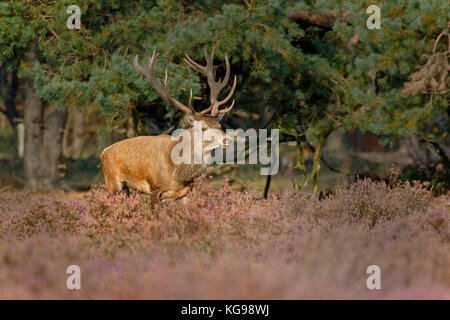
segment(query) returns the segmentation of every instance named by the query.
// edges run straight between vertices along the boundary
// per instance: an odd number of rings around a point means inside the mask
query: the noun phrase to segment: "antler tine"
[[[228,112],[231,111],[231,110],[234,106],[235,100],[233,100],[231,105],[229,107],[218,111],[219,114],[223,114]]]
[[[231,72],[231,70],[229,62],[227,55],[225,55],[226,71],[226,73],[223,81],[221,82],[220,83],[220,88],[223,89],[227,83],[228,83]]]
[[[226,98],[216,104],[219,106],[220,106],[228,102],[234,93],[236,86],[237,82],[237,78],[235,75],[232,87],[229,93]]]
[[[206,67],[200,65],[190,58],[188,54],[186,53],[185,52],[186,58],[183,59],[188,66],[189,67],[195,71],[199,72],[205,75],[206,75]]]
[[[208,53],[206,49],[204,49],[204,53],[206,62],[207,62],[207,66],[209,65],[211,68],[212,70],[214,57],[215,49],[213,46],[212,50],[211,55],[208,55]]]
[[[181,110],[187,113],[195,113],[195,110],[193,109],[192,102],[192,89],[190,89],[190,95],[189,102],[188,106],[186,106],[177,100],[170,96],[168,89],[167,82],[168,76],[168,72],[167,67],[165,71],[164,87],[164,91],[167,97],[167,100],[177,107]]]
[[[212,105],[211,116],[215,117],[216,116],[221,113],[225,113],[231,110],[234,104],[234,99],[231,107],[221,110],[219,110],[219,107],[224,104],[228,102],[231,98],[234,93],[236,86],[237,82],[237,78],[235,75],[232,87],[229,93],[226,98],[221,101],[217,101]]]
[[[190,89],[190,93],[188,107],[194,111],[192,103],[193,95],[192,88]]]
[[[216,117],[220,113],[224,113],[229,111],[233,107],[233,103],[230,107],[219,111],[219,107],[224,104],[228,102],[231,98],[235,90],[237,78],[234,76],[234,81],[231,90],[225,99],[221,101],[218,101],[218,97],[221,91],[228,83],[230,77],[231,71],[230,64],[227,55],[225,55],[226,72],[223,80],[215,81],[215,75],[213,61],[214,57],[215,49],[213,46],[210,56],[205,48],[204,52],[206,63],[205,67],[199,64],[193,60],[186,54],[186,58],[183,59],[189,68],[202,74],[207,77],[207,81],[210,88],[210,99],[211,105],[206,109],[200,112],[200,114],[205,115]]]
[[[138,55],[135,56],[133,64],[136,70],[147,78],[159,95],[164,99],[169,102],[182,111],[186,113],[193,113],[195,112],[192,106],[192,98],[190,98],[189,106],[186,106],[172,97],[170,95],[168,90],[167,83],[168,73],[166,68],[165,75],[164,84],[164,88],[162,88],[159,81],[155,76],[153,71],[154,65],[158,56],[158,55],[154,49],[151,59],[149,56],[148,64],[146,67],[139,65],[138,60]]]
[[[206,109],[201,111],[200,114],[205,115],[210,112],[213,106],[212,104],[211,106]]]
[[[210,88],[210,97],[211,105],[214,105],[217,101],[217,99],[221,89],[220,88],[219,83],[215,81],[214,67],[213,63],[214,53],[214,46],[211,53],[211,55],[209,55],[206,49],[204,49],[204,53],[206,62],[206,74],[208,84]]]
[[[228,107],[224,109],[220,110],[217,111],[217,114],[223,114],[228,112],[231,111],[231,110],[234,106],[235,100],[233,100],[231,105]],[[210,107],[200,112],[200,114],[204,115],[205,114],[209,112],[211,110],[213,106],[210,106]]]
[[[138,55],[136,55],[133,62],[134,66],[137,71],[145,76],[146,76],[146,78],[150,80],[153,67],[153,65],[158,55],[155,50],[153,52],[151,59],[149,56],[149,61],[148,68],[146,69],[138,63]]]

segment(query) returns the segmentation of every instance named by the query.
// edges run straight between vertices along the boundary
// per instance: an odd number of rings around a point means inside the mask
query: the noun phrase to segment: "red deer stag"
[[[207,165],[205,160],[199,164],[194,162],[175,164],[171,156],[173,149],[178,142],[173,140],[170,135],[159,135],[157,136],[141,136],[120,141],[106,148],[101,155],[101,162],[107,188],[113,192],[123,191],[128,193],[130,189],[152,195],[155,199],[166,200],[183,198],[191,189],[194,178],[204,175]],[[222,101],[218,100],[219,94],[229,81],[230,75],[230,66],[227,56],[225,56],[226,72],[223,80],[216,81],[213,63],[214,53],[214,48],[209,56],[205,49],[206,67],[194,62],[187,54],[184,60],[188,67],[206,76],[210,91],[210,99],[211,105],[206,109],[200,112],[196,112],[193,107],[191,90],[188,106],[171,97],[167,85],[167,68],[163,87],[154,74],[154,66],[158,55],[155,51],[146,66],[139,65],[137,55],[134,60],[134,67],[141,74],[146,77],[160,96],[185,113],[185,121],[188,125],[187,129],[192,138],[194,129],[194,122],[198,121],[197,126],[201,125],[203,135],[202,146],[205,153],[217,148],[225,148],[231,140],[221,128],[219,122],[225,113],[229,112],[233,108],[234,100],[228,108],[218,109],[230,100],[236,87],[236,76],[229,94]],[[191,159],[198,148],[191,147]]]

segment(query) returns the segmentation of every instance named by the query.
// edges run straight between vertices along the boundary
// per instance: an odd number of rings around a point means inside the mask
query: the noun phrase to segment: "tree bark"
[[[66,120],[67,112],[68,111],[55,108],[52,106],[48,106],[44,113],[42,136],[42,140],[41,157],[43,158],[41,172],[42,173],[41,180],[42,187],[46,189],[54,185],[58,178],[58,165],[60,162],[62,154],[62,142],[63,132]]]
[[[264,190],[264,194],[263,195],[265,199],[267,199],[270,187],[271,181],[271,175],[269,175],[271,174],[267,175],[266,182]]]
[[[26,181],[26,187],[35,190],[41,187],[40,179],[42,174],[41,171],[42,164],[41,163],[41,148],[42,138],[41,131],[42,123],[43,105],[41,100],[34,93],[33,89],[31,88],[31,84],[26,84],[25,92],[24,113],[25,134],[24,155],[24,173]]]
[[[41,99],[35,95],[31,85],[28,83],[25,90],[26,98],[24,105],[25,140],[24,153],[24,171],[26,182],[26,187],[33,190],[42,189],[49,189],[57,182],[58,176],[58,165],[60,161],[62,153],[62,136],[67,114],[65,110],[56,109],[51,105],[45,105]]]
[[[84,145],[85,121],[84,116],[85,116],[84,112],[78,110],[74,110],[71,112],[73,116],[69,117],[72,121],[72,129],[67,122],[66,128],[63,135],[63,154],[65,158],[71,159],[75,160],[80,158]]]
[[[23,122],[19,122],[16,127],[17,135],[17,150],[19,158],[23,158],[24,154],[24,150],[25,134],[25,127]]]
[[[411,136],[409,137],[405,137],[404,140],[406,144],[409,153],[416,167],[418,167],[425,164],[426,162],[426,156],[422,149],[421,149],[418,138],[415,136]]]
[[[85,125],[85,120],[84,116],[85,116],[84,112],[78,110],[74,112],[73,134],[72,147],[72,159],[79,159],[81,156],[85,140],[84,141]]]
[[[135,121],[134,121],[133,117],[130,117],[127,122],[126,129],[126,134],[127,138],[132,138],[137,136],[136,131],[135,125]]]

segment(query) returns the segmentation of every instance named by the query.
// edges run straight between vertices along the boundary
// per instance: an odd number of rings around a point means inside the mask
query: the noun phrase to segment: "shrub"
[[[59,192],[34,194],[23,191],[4,190],[0,195],[0,268],[1,298],[218,298],[259,298],[263,299],[300,298],[450,298],[449,196],[432,197],[423,185],[397,183],[391,186],[367,179],[358,181],[348,187],[338,187],[333,194],[322,200],[294,190],[285,190],[282,194],[264,199],[253,191],[234,191],[226,181],[220,191],[211,190],[206,182],[198,181],[186,204],[176,201],[154,205],[146,195],[134,194],[128,197],[122,194],[110,194],[102,187],[96,187],[83,195]],[[82,291],[70,291],[65,287],[66,269],[69,264],[78,264],[82,270]],[[382,272],[382,290],[369,291],[366,287],[366,267],[372,264],[380,265]]]

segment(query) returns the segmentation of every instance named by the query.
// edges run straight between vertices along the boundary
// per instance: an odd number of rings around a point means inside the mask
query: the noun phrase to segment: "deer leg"
[[[105,181],[108,191],[115,193],[119,192],[123,192],[129,195],[130,191],[128,187],[125,182],[126,181],[122,181],[117,177],[109,175],[107,173],[103,176],[105,176]]]
[[[117,192],[121,191],[123,187],[121,182],[115,174],[108,169],[109,166],[105,163],[104,164],[104,159],[102,159],[102,169],[104,176],[106,186],[109,192]]]
[[[125,181],[122,181],[121,184],[122,185],[121,192],[127,195],[128,197],[130,194],[130,190],[127,185]]]
[[[161,192],[157,191],[152,191],[154,192],[150,192],[149,195],[152,203],[155,204],[159,203],[161,199]]]
[[[173,200],[182,198],[191,190],[191,186],[187,186],[182,189],[177,191],[173,190],[166,191],[161,194],[161,198],[163,202],[167,201],[168,200]]]
[[[108,177],[106,174],[105,176],[105,181],[107,188],[110,192],[118,192],[122,191],[123,187],[122,183],[119,179],[111,177]]]

